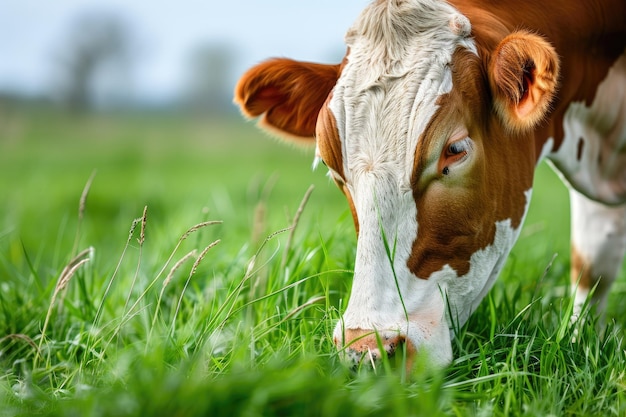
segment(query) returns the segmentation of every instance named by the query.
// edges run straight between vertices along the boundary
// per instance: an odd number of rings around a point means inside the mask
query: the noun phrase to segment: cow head
[[[322,65],[275,58],[250,69],[236,85],[236,101],[248,117],[262,116],[261,126],[288,138],[316,141],[317,156],[327,165],[331,176],[350,203],[358,235],[353,284],[348,306],[334,333],[334,342],[354,362],[379,358],[381,348],[391,355],[400,345],[410,354],[426,352],[434,363],[444,364],[451,361],[451,329],[463,324],[492,285],[518,235],[527,208],[537,157],[532,131],[548,112],[558,76],[558,59],[552,47],[538,35],[522,31],[502,34],[490,48],[478,44],[468,19],[443,1],[374,1],[346,34],[348,53],[340,65]]]

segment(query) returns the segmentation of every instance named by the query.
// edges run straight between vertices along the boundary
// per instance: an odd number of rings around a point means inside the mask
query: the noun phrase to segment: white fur
[[[609,207],[591,200],[574,190],[570,190],[571,218],[572,231],[571,236],[572,245],[585,262],[587,267],[592,266],[592,275],[600,277],[604,285],[596,290],[591,301],[597,303],[600,311],[604,310],[608,288],[619,273],[626,246],[626,205],[615,207]],[[574,317],[578,316],[582,306],[588,297],[590,289],[576,286],[574,290],[575,294],[574,307]],[[576,281],[579,277],[573,277]]]
[[[564,122],[565,138],[558,151],[548,155],[564,179],[574,188],[593,199],[612,204],[626,202],[626,51],[610,69],[605,79],[599,86],[593,102],[589,107],[581,102],[575,102],[570,105],[565,115]],[[580,138],[583,140],[581,160],[577,159]]]

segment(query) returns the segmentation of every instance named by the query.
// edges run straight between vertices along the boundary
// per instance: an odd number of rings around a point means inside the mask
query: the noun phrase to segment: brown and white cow
[[[492,286],[518,236],[530,199],[535,166],[546,156],[571,188],[572,234],[572,278],[577,312],[595,285],[592,301],[604,306],[608,289],[619,271],[626,245],[626,2],[622,0],[510,0],[376,0],[366,8],[346,35],[347,53],[341,65],[325,65],[275,58],[250,69],[238,82],[235,99],[247,117],[261,117],[261,126],[285,137],[316,141],[318,155],[350,203],[358,235],[353,284],[348,306],[334,332],[335,344],[356,362],[366,353],[378,357],[381,344],[389,355],[402,343],[409,353],[428,352],[433,362],[444,364],[452,361],[451,328],[463,324]]]

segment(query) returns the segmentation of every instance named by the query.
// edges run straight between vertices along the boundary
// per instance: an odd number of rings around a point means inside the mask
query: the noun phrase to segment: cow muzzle
[[[412,368],[416,352],[416,350],[411,341],[406,338],[403,334],[397,331],[381,331],[358,329],[346,329],[343,333],[343,337],[334,336],[334,342],[344,363],[354,371],[361,369],[377,369],[385,358],[390,359],[394,359],[393,363],[398,364],[402,363],[406,368],[407,374]]]

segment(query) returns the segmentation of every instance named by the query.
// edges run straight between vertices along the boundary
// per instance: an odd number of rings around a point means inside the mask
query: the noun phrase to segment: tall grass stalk
[[[220,224],[223,223],[220,221],[206,221],[195,225],[190,228],[182,234],[174,248],[171,252],[165,263],[156,275],[154,279],[145,287],[143,291],[137,299],[129,309],[129,313],[133,311],[151,289],[158,281],[178,250],[180,246],[191,234],[208,226]]]
[[[87,248],[79,253],[65,266],[60,275],[54,288],[42,328],[40,335],[40,339],[34,361],[33,368],[37,368],[39,361],[43,343],[46,335],[52,311],[59,293],[65,289],[76,272],[80,267],[91,260],[93,251],[93,248]],[[48,349],[48,359],[47,363],[49,363],[49,358],[50,352]]]
[[[93,322],[93,327],[98,328],[103,309],[109,293],[114,281],[118,274],[126,253],[131,242],[137,225],[142,221],[142,218],[137,218],[132,221],[129,231],[128,237],[124,246],[122,252],[114,270],[108,282],[103,295],[96,312]]]
[[[133,291],[139,275],[141,264],[142,257],[143,253],[143,246],[145,239],[145,232],[147,221],[147,206],[144,206],[142,217],[140,219],[140,235],[137,241],[139,245],[139,252],[137,260],[137,263],[131,284],[127,296],[124,306],[123,311],[125,315],[128,305],[132,296]]]
[[[181,235],[166,261],[161,268],[149,286],[150,288],[160,278],[169,265],[179,248],[182,243],[192,234],[204,228],[209,226],[218,225],[224,223],[221,221],[207,221],[196,224],[188,229]]]
[[[293,222],[292,220],[286,243],[283,257],[281,263],[280,267],[280,271],[284,271],[288,258],[288,253],[292,245],[295,233],[302,214],[309,199],[314,189],[314,185],[310,185],[306,191],[297,210],[294,215]]]
[[[218,244],[221,243],[219,239],[213,242],[206,247],[204,249],[197,258],[193,264],[190,272],[187,278],[178,300],[175,311],[172,318],[171,329],[170,334],[174,335],[176,319],[180,310],[185,292],[189,283],[191,279],[195,273],[200,263],[204,258],[208,252],[210,250]]]
[[[91,174],[86,183],[84,187],[79,200],[78,211],[78,217],[76,226],[74,242],[73,247],[71,253],[75,254],[78,249],[80,238],[82,225],[86,208],[86,200],[97,172],[95,169]]]
[[[245,272],[242,278],[234,288],[230,291],[222,302],[209,319],[199,337],[199,340],[204,341],[210,333],[217,331],[221,331],[229,320],[241,293],[245,286],[258,269],[257,260],[267,243],[277,236],[290,230],[290,228],[284,228],[273,233],[266,237],[247,264]],[[227,308],[228,310],[224,315]]]
[[[186,262],[190,259],[196,257],[197,253],[197,249],[193,249],[193,250],[185,255],[175,263],[168,274],[163,282],[155,307],[155,309],[149,330],[145,349],[147,350],[151,344],[152,335],[154,330],[165,290],[172,280],[174,275],[179,268]]]

